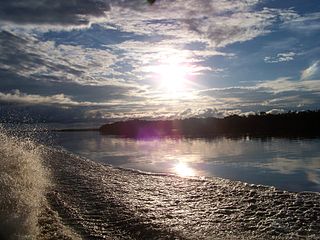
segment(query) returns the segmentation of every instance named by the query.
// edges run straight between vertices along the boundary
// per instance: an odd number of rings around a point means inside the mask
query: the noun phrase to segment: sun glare
[[[165,65],[159,66],[160,87],[167,90],[167,91],[172,93],[177,92],[183,90],[186,86],[188,71],[187,67],[177,64],[171,64],[169,65]]]
[[[157,87],[165,94],[173,97],[178,95],[186,90],[189,84],[191,75],[192,75],[193,71],[192,67],[185,63],[185,60],[179,57],[170,57],[167,59],[163,59],[156,65],[148,66],[145,68],[146,72],[149,72],[155,82]]]
[[[190,176],[195,176],[195,171],[185,163],[181,162],[179,163],[178,163],[174,166],[174,170],[177,175],[185,177]]]

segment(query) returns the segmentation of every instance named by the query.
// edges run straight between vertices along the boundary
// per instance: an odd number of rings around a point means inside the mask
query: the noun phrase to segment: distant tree
[[[160,137],[169,136],[208,137],[212,137],[220,135],[242,135],[287,136],[320,136],[320,110],[315,111],[290,112],[278,114],[267,114],[266,112],[262,112],[258,115],[241,116],[237,115],[231,115],[222,119],[218,118],[192,118],[180,120],[160,120],[156,121],[136,120],[132,120],[124,122],[119,122],[103,125],[99,130],[104,134],[109,134],[122,135],[130,137]]]

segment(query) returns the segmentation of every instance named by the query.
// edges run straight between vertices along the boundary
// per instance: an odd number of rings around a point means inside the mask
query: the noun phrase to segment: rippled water
[[[294,191],[320,191],[320,139],[310,139],[258,138],[254,139],[244,138],[226,138],[226,137],[211,139],[164,139],[142,140],[105,136],[101,135],[97,132],[62,132],[54,134],[54,142],[73,152],[97,161],[123,168],[130,168],[149,172],[162,173],[171,173],[183,176],[214,176],[251,183],[275,186],[280,189]]]
[[[0,221],[0,239],[24,240],[28,239],[51,240],[61,239],[66,240],[85,239],[96,240],[101,239],[120,240],[141,239],[152,240],[177,239],[194,240],[198,239],[213,240],[231,239],[244,240],[271,239],[284,240],[303,239],[318,240],[320,231],[320,193],[301,192],[297,193],[282,191],[272,187],[247,184],[241,182],[209,177],[182,177],[170,174],[156,174],[116,168],[76,155],[64,150],[45,146],[26,137],[11,134],[0,128]],[[131,152],[136,160],[138,156],[136,152],[147,154],[139,149],[139,143],[148,153],[163,152],[166,148],[168,154],[179,146],[184,145],[186,140],[137,141],[127,139],[109,138],[100,138],[122,146],[123,151]],[[172,165],[171,172],[185,176],[200,173],[189,163],[183,163],[181,159],[176,165]],[[89,144],[90,136],[94,139],[101,137],[93,133],[87,133],[82,136],[76,133],[68,137],[59,135],[61,139],[74,146],[77,142],[71,138],[86,140],[87,151],[97,143]],[[100,149],[108,150],[114,155],[119,152],[119,146],[112,150],[112,145],[100,144]],[[183,150],[198,153],[189,146]],[[50,141],[45,141],[48,146]]]

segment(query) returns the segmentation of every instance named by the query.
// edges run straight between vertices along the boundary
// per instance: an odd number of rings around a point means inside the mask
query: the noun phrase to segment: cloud
[[[283,11],[265,8],[261,10],[257,10],[258,0],[248,0],[233,1],[229,0],[217,1],[204,0],[206,1],[190,0],[178,0],[176,1],[160,1],[155,3],[151,8],[145,9],[145,11],[138,11],[133,9],[114,6],[108,13],[109,23],[114,25],[125,31],[148,35],[160,35],[170,37],[188,39],[192,41],[201,41],[209,43],[212,47],[223,47],[233,43],[247,41],[259,36],[263,35],[269,32],[268,28],[277,18]],[[126,18],[121,17],[126,15]]]
[[[288,62],[294,60],[294,57],[298,54],[294,52],[285,52],[283,53],[278,53],[276,56],[272,57],[269,56],[264,58],[264,61],[267,63],[273,63]]]
[[[42,106],[47,106],[48,109],[53,108],[60,113],[65,111],[60,109],[70,109],[70,119],[74,115],[78,119],[85,121],[92,118],[96,119],[122,120],[134,118],[155,119],[165,119],[199,117],[223,117],[234,114],[244,115],[262,111],[273,113],[280,113],[284,111],[300,109],[314,109],[318,101],[320,88],[319,81],[295,81],[288,78],[283,78],[270,81],[267,83],[258,83],[253,86],[208,89],[204,91],[195,91],[191,94],[182,98],[172,99],[166,99],[162,92],[151,91],[137,92],[133,91],[128,95],[117,100],[102,101],[94,102],[90,101],[76,100],[74,97],[63,94],[45,95],[23,93],[18,90],[7,93],[0,93],[0,100],[1,108],[14,110],[25,109],[36,116],[41,116],[41,119],[52,119],[49,117],[44,115],[53,113],[45,110]],[[281,92],[277,87],[281,86]],[[75,115],[75,109],[79,110]],[[10,107],[5,107],[9,104]]]
[[[273,80],[271,80],[263,82],[257,84],[256,87],[265,89],[270,90],[275,93],[283,92],[296,91],[312,91],[316,92],[320,91],[320,81],[318,80],[292,80],[291,78],[287,77],[284,77]]]
[[[279,114],[287,112],[283,109],[272,109],[266,112],[268,114]]]
[[[82,113],[84,120],[87,115],[103,118],[122,119],[135,117],[142,118],[180,118],[195,116],[199,117],[212,116],[220,117],[233,113],[245,113],[251,111],[267,111],[271,109],[294,109],[304,107],[313,108],[318,101],[320,89],[320,81],[314,80],[294,80],[290,78],[283,78],[262,82],[258,82],[249,86],[237,86],[222,88],[212,88],[199,91],[193,90],[176,98],[166,96],[164,92],[154,87],[144,77],[146,73],[141,67],[157,63],[162,60],[168,60],[170,56],[181,58],[184,63],[192,65],[196,74],[206,71],[217,71],[215,67],[205,68],[202,62],[201,53],[210,52],[205,48],[201,50],[179,50],[169,47],[166,41],[159,41],[153,48],[145,47],[146,42],[132,41],[109,45],[109,49],[100,49],[62,44],[58,45],[51,41],[40,41],[35,37],[2,31],[0,35],[1,49],[0,59],[1,91],[1,105],[10,104],[12,109],[26,105],[32,113],[50,114],[40,106],[50,106],[50,108],[60,109],[64,108],[77,109]],[[22,89],[12,93],[11,89]],[[213,54],[224,55],[218,51]],[[191,111],[184,111],[190,107]],[[132,68],[125,72],[128,67]],[[78,113],[77,118],[81,118]]]
[[[307,176],[308,180],[314,183],[319,184],[320,177],[319,172],[315,169],[319,169],[320,165],[319,158],[317,157],[310,156],[307,158],[302,158],[293,160],[289,158],[278,157],[271,160],[270,162],[262,164],[257,166],[265,169],[269,169],[275,172],[278,172],[284,174],[292,174],[299,171],[305,172]],[[297,149],[299,149],[299,153],[309,153],[310,151],[310,146],[305,146],[299,145],[298,144]],[[294,145],[291,147],[295,147]]]
[[[261,82],[253,82],[249,85],[233,86],[231,76],[223,83],[224,76],[239,66],[242,67],[244,59],[228,51],[234,51],[242,55],[242,45],[229,46],[236,43],[249,41],[277,30],[274,26],[288,27],[294,22],[304,26],[308,23],[316,23],[318,14],[300,16],[295,10],[264,8],[261,0],[223,0],[219,1],[205,0],[161,0],[148,5],[146,0],[85,0],[64,1],[30,0],[22,1],[14,0],[0,3],[0,28],[12,30],[0,32],[0,98],[1,106],[26,107],[31,111],[35,109],[43,114],[51,114],[44,107],[55,109],[62,113],[65,108],[78,110],[77,118],[88,116],[117,119],[135,117],[152,118],[197,117],[224,116],[234,113],[244,113],[274,109],[289,109],[303,106],[313,108],[319,100],[320,81],[308,80],[317,73],[318,63],[305,69],[300,81],[289,78],[282,78]],[[190,66],[192,87],[186,92],[178,93],[176,97],[171,97],[158,87],[156,78],[151,79],[150,69],[155,66],[168,64],[172,59],[179,60],[179,65]],[[288,40],[280,44],[277,40],[277,51],[264,48],[263,52],[275,52],[277,55],[264,57],[266,63],[275,63],[293,61],[298,54],[294,52],[295,46],[288,48]],[[235,81],[247,80],[235,75]],[[232,86],[221,88],[208,88],[213,86]],[[238,57],[239,61],[230,63]],[[265,38],[259,38],[264,44]],[[251,61],[248,56],[245,61]]]
[[[298,32],[304,34],[309,34],[313,32],[316,32],[320,30],[320,26],[319,22],[320,18],[320,12],[306,13],[308,14],[300,15],[298,14],[292,10],[288,10],[286,15],[285,13],[282,14],[283,18],[283,25],[282,23],[283,28],[286,28],[292,31]]]
[[[99,111],[106,119],[111,119],[115,121],[127,119],[146,119],[150,120],[167,119],[183,119],[196,117],[197,118],[205,118],[210,117],[223,118],[223,117],[235,114],[241,114],[241,110],[238,109],[228,110],[212,108],[202,108],[184,108],[177,112],[174,112],[167,108],[154,109],[154,111],[127,112],[111,112]]]
[[[10,25],[31,28],[35,28],[39,30],[60,29],[70,29],[87,27],[94,23],[108,20],[107,12],[111,10],[111,8],[117,6],[123,8],[128,8],[142,11],[151,5],[146,2],[148,1],[140,0],[74,0],[70,1],[60,0],[51,1],[47,0],[12,0],[8,1],[0,1],[0,22],[5,25]]]
[[[234,109],[230,110],[213,108],[202,108],[194,109],[188,108],[177,114],[178,118],[180,118],[182,119],[195,117],[200,118],[211,118],[209,117],[221,118],[232,115],[236,114],[240,114],[243,112],[239,109]]]
[[[6,104],[1,104],[0,111],[0,122],[11,123],[11,122],[18,123],[54,123],[52,122],[61,123],[72,123],[73,127],[75,122],[81,122],[86,123],[86,127],[88,124],[92,124],[93,128],[98,126],[102,123],[95,125],[96,122],[106,121],[104,119],[95,114],[89,114],[86,108],[76,107],[68,108],[59,106],[51,105],[28,105]]]
[[[66,96],[63,94],[59,94],[48,96],[43,96],[35,94],[29,94],[23,93],[18,90],[15,90],[10,93],[4,93],[0,92],[0,102],[7,103],[12,103],[28,105],[58,105],[66,107],[83,106],[81,107],[94,106],[113,105],[110,103],[111,104],[104,103],[82,102],[75,101],[70,98],[71,97]]]
[[[214,88],[198,91],[196,95],[206,97],[207,105],[211,104],[220,110],[222,109],[229,110],[240,109],[243,113],[252,111],[257,112],[262,111],[269,112],[267,111],[276,112],[271,109],[282,109],[286,111],[297,109],[317,109],[318,107],[320,88],[320,80],[296,80],[286,77],[276,79],[262,82],[257,82],[248,86],[238,86],[223,88]]]
[[[320,61],[316,61],[316,62],[312,64],[312,65],[305,69],[301,72],[301,80],[307,80],[314,76],[318,71],[319,67],[319,65]]]
[[[93,0],[75,0],[71,1],[59,0],[54,1],[42,0],[11,0],[9,1],[0,1],[0,18],[2,21],[11,22],[17,24],[35,24],[42,25],[46,24],[51,25],[63,25],[67,26],[71,25],[76,26],[85,26],[89,24],[92,19],[105,16],[105,11],[111,10],[107,1]]]
[[[116,99],[112,99],[104,102],[102,101],[97,102],[87,101],[79,101],[74,99],[70,96],[67,96],[63,93],[51,95],[44,95],[32,94],[24,93],[17,89],[7,93],[0,92],[0,104],[12,103],[18,105],[31,105],[29,106],[38,105],[49,105],[69,108],[70,107],[82,107],[90,109],[94,109],[103,108],[108,111],[127,110],[131,110],[133,106],[135,108],[142,105],[141,104],[145,99],[141,98],[137,98],[128,96],[128,98]],[[156,101],[153,106],[157,107]]]
[[[36,38],[28,35],[15,34],[11,32],[3,31],[0,34],[0,69],[5,70],[14,74],[32,79],[36,81],[49,82],[73,82],[81,85],[108,86],[114,86],[132,88],[138,87],[129,81],[129,75],[132,80],[132,75],[116,68],[115,65],[119,61],[118,56],[114,53],[105,49],[85,48],[78,46],[60,44],[56,45],[54,41],[40,41]]]

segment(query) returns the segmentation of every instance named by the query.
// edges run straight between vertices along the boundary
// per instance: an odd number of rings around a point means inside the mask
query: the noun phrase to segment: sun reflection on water
[[[177,175],[185,177],[191,176],[195,176],[196,174],[194,169],[193,169],[185,163],[184,162],[181,162],[177,163],[174,167],[174,171]]]

